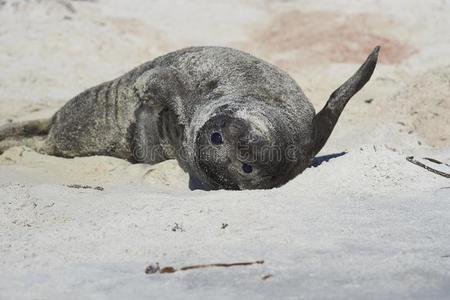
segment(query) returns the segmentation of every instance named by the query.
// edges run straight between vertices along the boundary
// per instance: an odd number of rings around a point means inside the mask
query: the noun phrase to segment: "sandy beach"
[[[49,117],[67,101],[87,88],[117,77],[138,65],[168,52],[189,46],[216,45],[241,49],[284,69],[296,80],[318,111],[322,108],[331,93],[357,69],[374,46],[381,45],[380,62],[370,82],[348,104],[328,142],[319,155],[342,154],[309,169],[279,189],[253,191],[189,191],[188,177],[173,160],[154,165],[134,164],[116,158],[95,156],[69,159],[44,155],[25,147],[12,147],[0,156],[0,299],[398,299],[448,299],[450,294],[450,179],[408,161],[407,156],[445,174],[450,171],[450,1],[389,0],[367,1],[274,1],[90,0],[2,0],[0,6],[0,124]],[[201,264],[250,262],[265,261],[247,266],[212,267],[167,273],[145,274],[148,265],[170,266],[176,269]]]

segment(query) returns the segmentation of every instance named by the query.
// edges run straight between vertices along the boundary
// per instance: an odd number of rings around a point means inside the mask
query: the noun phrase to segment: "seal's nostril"
[[[244,163],[242,165],[242,170],[246,173],[252,173],[253,169],[253,167],[251,165]]]
[[[223,144],[223,142],[222,135],[220,133],[216,132],[215,132],[211,134],[211,142],[215,145]]]

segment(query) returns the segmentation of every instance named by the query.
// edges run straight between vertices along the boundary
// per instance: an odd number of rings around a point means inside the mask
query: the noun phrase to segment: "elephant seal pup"
[[[49,120],[10,124],[0,129],[0,137],[7,145],[18,144],[31,144],[30,139],[42,141],[34,144],[34,148],[44,153],[65,157],[107,155],[142,163],[154,164],[164,160],[176,158],[181,166],[190,176],[190,187],[205,189],[266,189],[281,186],[303,171],[326,142],[348,100],[363,87],[370,78],[376,66],[379,48],[375,48],[358,71],[331,95],[325,106],[318,114],[294,80],[282,70],[251,55],[234,49],[219,47],[192,47],[170,53],[143,64],[117,79],[93,87],[83,92],[68,102]]]

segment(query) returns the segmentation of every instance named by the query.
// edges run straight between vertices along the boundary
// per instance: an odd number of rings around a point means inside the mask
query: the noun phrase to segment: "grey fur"
[[[300,88],[290,76],[276,67],[248,54],[234,49],[218,47],[192,47],[169,53],[144,64],[116,79],[88,89],[68,102],[47,122],[6,125],[0,129],[0,140],[9,139],[19,140],[32,135],[47,135],[44,144],[37,149],[48,154],[66,157],[97,155],[109,155],[137,162],[153,164],[167,159],[176,158],[183,169],[190,174],[191,188],[214,189],[247,189],[270,188],[282,185],[303,171],[325,143],[346,103],[369,79],[375,68],[379,47],[375,48],[364,65],[332,95],[323,110],[316,115],[313,107]],[[213,141],[213,134],[217,137],[218,141]]]

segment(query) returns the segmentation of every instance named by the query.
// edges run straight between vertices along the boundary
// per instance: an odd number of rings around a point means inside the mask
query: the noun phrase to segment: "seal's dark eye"
[[[242,170],[246,173],[252,173],[253,169],[253,167],[251,165],[244,163],[242,165]]]
[[[210,139],[211,137],[211,142],[215,145],[223,144],[223,142],[222,135],[220,133],[216,132],[214,132],[213,134],[212,132]]]

